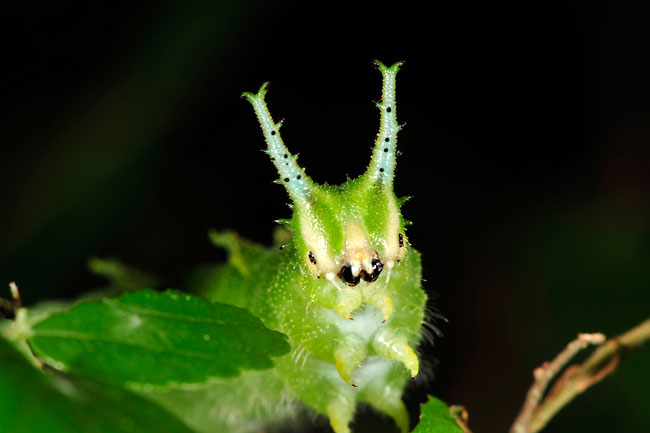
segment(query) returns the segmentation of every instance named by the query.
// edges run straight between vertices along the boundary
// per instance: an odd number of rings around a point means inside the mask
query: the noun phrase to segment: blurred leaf
[[[217,247],[225,249],[228,255],[227,263],[211,267],[205,267],[200,274],[195,274],[192,282],[194,290],[202,296],[210,300],[243,307],[249,304],[249,299],[261,290],[265,290],[265,282],[259,276],[273,272],[277,269],[277,265],[281,252],[278,248],[272,249],[248,240],[231,231],[220,231],[210,230],[208,234],[211,242]]]
[[[153,289],[161,286],[161,282],[156,276],[127,265],[116,259],[91,258],[88,262],[88,268],[93,273],[107,278],[110,282],[109,287],[117,291],[134,291],[146,288]]]
[[[217,301],[232,305],[241,306],[248,305],[249,296],[256,292],[260,283],[259,275],[264,275],[271,269],[275,269],[279,258],[279,248],[269,248],[246,239],[231,230],[221,231],[210,229],[208,235],[211,243],[215,246],[226,251],[228,256],[226,263],[212,264],[203,265],[192,270],[183,282],[184,289],[212,301]]]
[[[289,390],[285,380],[278,375],[276,369],[259,371],[244,371],[236,378],[217,380],[207,385],[188,389],[173,388],[145,390],[138,393],[155,402],[175,415],[193,429],[200,433],[230,432],[243,430],[256,432],[277,430],[268,427],[282,425],[288,420],[298,420],[306,411],[304,405],[300,404]],[[250,403],[254,398],[255,404]]]
[[[0,430],[4,432],[21,433],[66,433],[73,432],[96,433],[151,432],[188,433],[192,431],[169,413],[152,403],[124,390],[103,386],[87,381],[46,374],[30,365],[26,359],[4,339],[0,339]]]
[[[108,382],[133,385],[151,385],[162,386],[205,383],[211,378],[237,376],[241,369],[265,369],[273,366],[270,356],[284,355],[290,348],[283,335],[265,328],[260,321],[245,310],[235,307],[211,302],[177,291],[159,292],[144,290],[114,299],[81,303],[70,309],[51,316],[35,325],[29,342],[35,354],[49,364],[59,369],[92,377]]]
[[[451,414],[447,405],[443,402],[434,397],[430,396],[428,402],[422,405],[420,422],[413,431],[413,433],[463,433],[461,428],[458,424],[456,420]]]

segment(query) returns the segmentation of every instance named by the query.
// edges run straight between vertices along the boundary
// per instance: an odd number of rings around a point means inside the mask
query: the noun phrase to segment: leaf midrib
[[[47,338],[56,338],[89,341],[100,341],[113,344],[137,348],[156,353],[167,353],[176,354],[188,357],[194,357],[209,360],[219,359],[219,353],[211,354],[206,352],[202,352],[186,349],[182,349],[171,347],[157,348],[142,344],[135,344],[126,342],[122,340],[109,338],[102,335],[97,335],[71,331],[53,330],[39,330],[33,334],[31,338],[36,338],[40,337]],[[251,351],[257,353],[259,351]]]

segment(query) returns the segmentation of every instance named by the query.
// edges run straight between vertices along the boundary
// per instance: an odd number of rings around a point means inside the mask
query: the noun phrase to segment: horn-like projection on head
[[[387,281],[389,281],[391,272],[396,263],[404,257],[406,239],[403,227],[404,226],[399,209],[399,204],[393,190],[393,181],[395,173],[397,136],[402,127],[397,121],[396,108],[396,76],[403,62],[398,62],[389,67],[378,61],[373,63],[381,73],[383,78],[382,93],[382,101],[376,104],[380,111],[380,127],[373,150],[371,161],[366,171],[362,176],[363,188],[375,193],[374,205],[369,205],[369,215],[378,217],[370,223],[374,228],[372,235],[383,238],[383,263],[387,271]]]
[[[293,233],[293,245],[306,267],[314,277],[324,277],[343,292],[336,279],[353,288],[362,281],[368,284],[375,282],[385,268],[388,282],[392,268],[404,256],[406,240],[398,203],[393,191],[397,134],[401,128],[397,122],[395,101],[396,75],[402,63],[397,63],[388,67],[375,60],[375,65],[383,75],[382,100],[377,105],[381,112],[381,121],[370,164],[364,174],[339,186],[319,185],[310,180],[285,146],[279,134],[281,123],[274,123],[264,100],[267,89],[267,82],[262,86],[257,94],[245,93],[241,95],[252,104],[263,131],[267,144],[267,152],[271,157],[281,177],[280,181],[286,188],[293,202],[293,215],[289,223]],[[350,298],[344,311],[358,307],[357,301]]]
[[[275,123],[266,105],[265,98],[269,83],[267,82],[262,85],[257,94],[253,94],[248,92],[243,93],[242,97],[249,101],[253,107],[263,131],[268,147],[266,152],[270,156],[280,175],[280,179],[277,183],[282,183],[286,188],[291,198],[294,203],[304,203],[313,187],[313,183],[306,175],[304,171],[297,163],[297,159],[289,151],[284,144],[280,134],[280,130],[282,122]]]
[[[340,157],[330,163],[321,157],[321,164],[339,164],[343,160],[355,165],[349,168],[363,174],[340,185],[317,184],[308,177],[284,145],[279,134],[280,124],[274,123],[265,103],[266,84],[256,94],[244,93],[244,97],[252,104],[266,139],[267,149],[293,202],[291,218],[283,222],[292,230],[292,240],[280,251],[254,256],[248,260],[261,259],[254,269],[274,272],[267,275],[253,275],[242,285],[226,285],[225,289],[233,292],[238,306],[254,305],[251,311],[272,328],[283,332],[296,350],[278,365],[277,378],[290,380],[289,385],[308,376],[309,387],[301,387],[295,396],[329,418],[335,433],[350,433],[349,425],[357,403],[364,402],[392,416],[403,433],[409,432],[409,416],[400,398],[408,375],[415,377],[420,369],[418,354],[412,349],[422,335],[426,295],[421,287],[421,256],[409,245],[400,208],[404,201],[396,198],[393,188],[396,160],[397,135],[401,128],[396,118],[396,78],[401,62],[388,67],[379,62],[374,62],[383,79],[382,99],[377,105],[381,115],[379,132],[376,137],[370,161],[350,157],[349,148],[365,144],[345,141],[345,136],[337,135],[337,143],[323,142],[310,147]],[[317,135],[323,128],[338,130],[338,114],[325,119],[313,128]],[[349,387],[336,379],[334,369],[338,375]],[[331,95],[324,95],[322,99],[331,100]],[[231,299],[228,291],[223,299]]]
[[[392,190],[395,169],[397,134],[401,130],[401,126],[397,123],[396,110],[396,75],[403,63],[403,62],[396,63],[390,67],[387,67],[377,60],[373,63],[383,75],[382,97],[382,101],[376,104],[380,111],[380,128],[376,139],[370,164],[365,175],[370,183],[382,183],[388,189]]]

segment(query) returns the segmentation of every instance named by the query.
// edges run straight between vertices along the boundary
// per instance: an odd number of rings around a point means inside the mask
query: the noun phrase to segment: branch
[[[450,414],[456,419],[456,421],[461,428],[464,433],[472,433],[468,426],[468,413],[465,407],[457,405],[453,405],[449,407]]]
[[[619,336],[605,341],[604,334],[579,334],[577,339],[568,344],[566,348],[550,363],[546,362],[534,371],[534,382],[527,394],[524,404],[509,433],[536,433],[545,427],[555,414],[579,394],[600,381],[615,370],[623,353],[636,347],[650,339],[650,318],[634,328]],[[574,365],[567,368],[543,400],[542,396],[550,381],[556,376],[575,354],[590,344],[603,344],[590,355],[581,365]]]
[[[11,282],[9,285],[12,298],[8,299],[0,298],[0,316],[4,317],[8,319],[14,319],[16,315],[16,311],[21,308],[22,304],[19,291],[17,286],[15,282]]]

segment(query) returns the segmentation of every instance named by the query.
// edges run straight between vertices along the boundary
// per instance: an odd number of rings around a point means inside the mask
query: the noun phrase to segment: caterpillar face
[[[280,174],[278,182],[286,188],[293,202],[293,214],[288,223],[293,233],[293,246],[299,257],[301,268],[315,279],[322,278],[335,285],[339,292],[343,292],[344,286],[355,287],[362,283],[371,284],[377,281],[384,275],[388,284],[393,267],[404,257],[406,248],[404,225],[397,200],[393,191],[393,181],[395,165],[397,134],[401,128],[396,119],[395,88],[395,77],[401,63],[388,67],[377,63],[384,78],[382,102],[377,105],[381,112],[381,125],[367,171],[358,178],[339,186],[320,185],[312,181],[283,143],[279,131],[282,125],[273,121],[265,102],[267,87],[266,82],[256,94],[244,93],[244,97],[253,105],[268,145],[267,151]],[[328,123],[335,124],[335,118]],[[349,315],[346,308],[344,315]]]
[[[336,276],[345,284],[353,287],[357,285],[362,279],[367,282],[373,282],[377,280],[383,269],[383,264],[376,249],[371,244],[367,232],[358,222],[348,222],[343,230],[344,235],[342,256],[337,265],[338,270]]]
[[[352,260],[344,265],[338,275],[343,282],[350,286],[356,286],[360,281],[362,279],[369,283],[376,281],[383,270],[383,264],[377,256],[376,256],[371,259]]]
[[[415,377],[419,371],[419,359],[413,348],[420,337],[427,296],[421,288],[421,267],[419,254],[409,246],[400,209],[403,200],[396,199],[393,190],[397,135],[400,129],[396,119],[395,78],[401,63],[388,67],[376,62],[383,78],[382,99],[377,105],[381,114],[380,127],[366,173],[339,186],[319,185],[311,180],[282,142],[279,131],[282,124],[273,122],[264,99],[268,88],[264,84],[257,94],[247,93],[243,95],[253,106],[268,146],[267,151],[279,173],[279,183],[285,187],[293,203],[291,220],[284,221],[293,233],[291,244],[281,252],[264,256],[263,262],[272,272],[229,286],[231,291],[221,291],[220,299],[248,308],[269,326],[286,334],[293,348],[292,357],[276,365],[278,376],[286,381],[287,388],[309,406],[328,416],[335,433],[350,433],[349,425],[357,402],[367,403],[393,417],[403,433],[408,432],[409,418],[401,398],[408,376]],[[336,128],[337,119],[324,119],[329,128]]]
[[[305,241],[304,247],[308,250],[305,261],[306,265],[317,279],[324,275],[327,280],[333,280],[335,276],[345,285],[353,287],[363,281],[370,283],[377,281],[385,268],[392,269],[396,262],[402,258],[405,250],[404,235],[399,232],[400,227],[388,227],[392,231],[388,236],[394,237],[394,242],[379,242],[375,244],[364,225],[355,218],[351,221],[343,221],[339,245],[335,247],[329,244],[331,237],[316,238],[312,235],[319,224],[308,224],[302,237]]]

